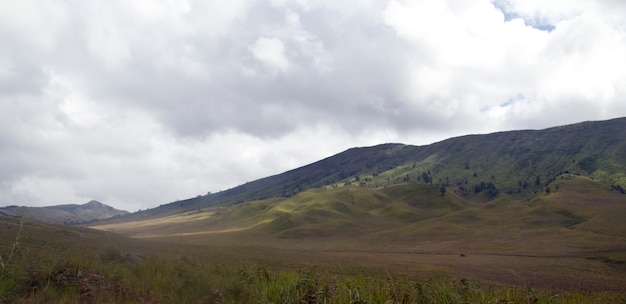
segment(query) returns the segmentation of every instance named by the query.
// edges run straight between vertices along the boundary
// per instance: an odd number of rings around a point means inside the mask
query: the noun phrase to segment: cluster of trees
[[[490,198],[494,198],[499,194],[499,190],[496,187],[494,183],[481,181],[481,182],[474,185],[473,189],[475,194],[479,194],[480,193],[485,192],[488,197]]]
[[[491,181],[482,181],[473,185],[468,187],[468,180],[465,176],[462,181],[457,182],[454,192],[464,196],[469,196],[472,194],[484,194],[487,198],[492,199],[497,197],[501,190],[497,188],[494,182],[496,177],[491,174]],[[558,172],[553,178],[548,172],[548,177],[543,177],[538,175],[531,177],[527,180],[519,180],[517,189],[511,187],[507,190],[510,195],[515,192],[520,193],[530,188],[534,190],[539,189],[549,194],[553,189],[547,185],[556,180],[559,175],[566,174],[570,174],[581,175],[578,173],[572,173],[568,170]],[[448,176],[445,179],[439,178],[437,182],[429,170],[417,173],[415,176],[409,172],[399,176],[387,178],[387,185],[391,184],[393,179],[396,182],[408,182],[415,181],[428,184],[438,187],[442,195],[445,195],[446,188],[451,185]],[[355,175],[355,183],[364,186],[368,185],[375,180],[373,178]],[[626,189],[619,185],[615,185],[612,189],[626,195]],[[466,170],[470,169],[469,163],[465,163],[464,166]],[[472,176],[477,179],[478,175],[475,171]],[[345,181],[346,185],[354,184],[350,181]],[[337,184],[333,184],[333,188],[337,187]],[[414,163],[413,168],[417,167]]]
[[[430,174],[430,170],[427,171],[429,172],[423,172],[422,175],[417,179],[423,181],[425,183],[432,183],[432,176]]]

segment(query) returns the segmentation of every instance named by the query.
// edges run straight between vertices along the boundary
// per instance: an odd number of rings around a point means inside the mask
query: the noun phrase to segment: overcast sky
[[[517,129],[536,129],[588,120],[598,120],[626,116],[626,1],[620,0],[443,0],[297,1],[213,0],[207,1],[149,0],[89,1],[3,0],[0,21],[0,206],[11,204],[37,206],[74,203],[81,204],[94,199],[121,209],[132,211],[221,190],[308,164],[353,147],[392,142],[421,145],[460,135]]]

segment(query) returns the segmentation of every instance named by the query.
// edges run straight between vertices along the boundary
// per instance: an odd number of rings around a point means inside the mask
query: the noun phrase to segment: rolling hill
[[[76,224],[99,220],[127,214],[129,212],[122,210],[118,210],[110,206],[106,205],[94,200],[81,205],[72,204],[42,207],[36,207],[14,206],[0,207],[0,215],[10,217],[27,219],[59,224]]]
[[[309,189],[291,197],[248,202],[229,207],[209,208],[202,212],[192,212],[160,218],[97,226],[96,228],[134,237],[166,239],[203,239],[216,234],[229,234],[233,238],[283,239],[287,242],[299,240],[325,239],[328,245],[340,240],[334,247],[341,248],[345,240],[382,248],[402,248],[408,250],[489,252],[526,255],[566,255],[593,254],[597,252],[612,252],[621,256],[626,251],[626,226],[621,219],[626,218],[626,196],[588,178],[565,173],[549,184],[554,190],[549,193],[540,193],[525,201],[519,201],[505,195],[486,203],[470,203],[454,192],[441,193],[438,188],[426,184],[410,183],[375,189],[352,186],[341,187],[334,189]]]
[[[626,189],[626,117],[604,121],[585,122],[539,130],[508,131],[482,135],[470,135],[453,138],[425,146],[416,146],[400,144],[386,144],[370,147],[354,148],[305,166],[276,175],[264,178],[224,191],[170,203],[122,217],[120,221],[162,217],[217,206],[226,206],[256,200],[291,197],[311,188],[335,188],[352,185],[368,188],[379,188],[405,183],[435,184],[456,192],[460,196],[467,200],[485,202],[504,195],[520,200],[525,200],[546,189],[546,185],[562,174],[572,174],[587,177],[621,193]]]

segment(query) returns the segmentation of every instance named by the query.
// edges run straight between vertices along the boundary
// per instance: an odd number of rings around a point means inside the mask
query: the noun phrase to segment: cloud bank
[[[576,122],[626,116],[626,3],[617,0],[583,1],[448,0],[392,1],[186,1],[7,1],[0,12],[0,152],[0,203],[36,206],[86,202],[92,198],[131,211],[220,190],[300,166],[353,147],[390,142],[425,144],[458,135],[516,129],[540,128]]]

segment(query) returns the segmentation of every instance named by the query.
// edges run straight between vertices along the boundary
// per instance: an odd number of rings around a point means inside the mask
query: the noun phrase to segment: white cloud
[[[26,47],[31,52],[35,53],[44,52],[57,47],[59,36],[65,29],[68,25],[67,22],[69,17],[66,4],[61,2],[9,0],[3,3],[3,8],[0,12],[0,37],[1,37],[20,44],[12,47]]]
[[[622,1],[421,0],[417,1],[193,1],[189,0],[80,2],[9,1],[0,10],[0,141],[0,203],[37,205],[80,203],[92,198],[131,210],[221,190],[315,161],[354,146],[365,146],[385,142],[428,143],[456,135],[512,129],[539,128],[580,121],[626,116],[626,4]]]
[[[132,37],[123,32],[127,30],[123,28],[124,24],[117,23],[115,17],[117,13],[112,11],[112,7],[105,5],[97,8],[98,14],[94,14],[89,20],[85,36],[87,40],[87,47],[93,59],[102,63],[107,69],[118,70],[123,69],[132,59],[133,55],[131,52],[130,39]]]
[[[524,127],[524,121],[528,121],[534,128],[569,122],[573,119],[587,120],[602,117],[602,109],[616,103],[616,87],[623,87],[623,62],[624,32],[602,19],[601,11],[594,5],[588,6],[590,11],[581,12],[574,3],[549,6],[526,2],[499,1],[497,8],[491,1],[478,1],[458,3],[453,1],[391,1],[385,12],[385,21],[399,37],[411,43],[416,55],[410,59],[408,98],[425,106],[436,105],[432,110],[444,119],[454,117],[453,112],[477,118],[483,113],[495,119],[487,129]],[[567,108],[567,103],[579,103],[594,105],[592,112],[580,112],[555,118],[547,109],[563,113],[576,112]],[[519,93],[527,96],[527,100],[505,107],[497,106]],[[551,32],[538,28],[538,23],[555,25]],[[512,18],[499,9],[503,7],[521,17]],[[548,21],[536,21],[543,18]]]
[[[283,72],[287,70],[289,66],[289,60],[286,55],[285,51],[285,47],[282,41],[277,38],[272,38],[260,37],[250,46],[250,50],[256,59],[258,60],[270,69]]]

